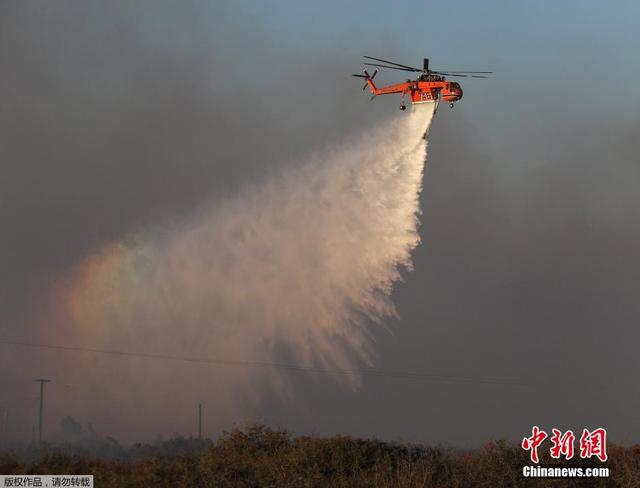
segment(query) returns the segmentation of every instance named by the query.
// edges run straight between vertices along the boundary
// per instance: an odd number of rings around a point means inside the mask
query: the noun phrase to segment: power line
[[[30,396],[28,397],[23,397],[15,399],[15,398],[4,400],[0,402],[0,408],[5,408],[4,406],[8,405],[12,405],[19,404],[30,401],[33,402],[39,398],[37,397]]]
[[[194,357],[102,349],[55,345],[26,342],[0,340],[0,344],[46,349],[71,351],[153,359],[157,359],[195,363],[217,364],[228,366],[266,368],[321,374],[334,374],[346,376],[363,376],[450,382],[485,384],[490,384],[520,387],[530,387],[536,385],[512,379],[480,377],[440,375],[412,372],[381,370],[370,368],[355,369],[351,370],[336,368],[327,368],[287,363],[232,360],[201,357]]]

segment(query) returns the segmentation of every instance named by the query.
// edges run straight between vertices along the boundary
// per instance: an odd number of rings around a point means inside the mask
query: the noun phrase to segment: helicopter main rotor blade
[[[467,77],[470,75],[462,74],[452,73],[438,72],[434,72],[440,75],[458,77]]]
[[[392,66],[388,66],[379,64],[367,63],[362,63],[365,65],[369,66],[373,66],[383,68],[393,69],[413,72],[419,70],[403,68]]]
[[[404,65],[390,61],[378,58],[376,58],[368,56],[363,56],[364,58],[373,60],[386,63],[393,65],[399,66],[399,67],[414,71],[423,71],[421,70],[410,66]]]
[[[487,71],[466,71],[450,70],[446,70],[446,72],[458,73],[471,74],[493,74],[493,72]],[[438,72],[440,71],[435,71]]]
[[[459,77],[464,77],[483,78],[490,78],[489,76],[475,75],[471,75],[456,73],[443,72],[437,71],[439,72],[435,72],[435,73],[446,76]]]

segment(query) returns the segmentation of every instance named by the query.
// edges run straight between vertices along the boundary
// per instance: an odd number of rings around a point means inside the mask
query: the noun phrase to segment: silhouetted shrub
[[[524,479],[520,477],[522,466],[529,464],[528,454],[518,446],[501,441],[488,443],[480,449],[466,451],[337,436],[327,438],[303,436],[294,438],[286,430],[268,428],[262,425],[252,425],[225,433],[217,442],[206,439],[187,439],[180,437],[147,445],[138,444],[128,449],[121,448],[123,459],[107,459],[62,449],[44,448],[36,452],[0,455],[0,474],[49,474],[54,473],[93,474],[98,487],[144,486],[247,487],[483,487],[521,486],[534,487],[623,486],[640,486],[640,446],[625,447],[616,445],[609,446],[610,479],[574,480]],[[596,464],[575,458],[570,465]],[[554,464],[546,452],[540,461],[545,464]]]

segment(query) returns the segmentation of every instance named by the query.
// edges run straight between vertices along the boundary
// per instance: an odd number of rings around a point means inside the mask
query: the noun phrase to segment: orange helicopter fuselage
[[[372,79],[367,78],[367,82],[371,90],[374,95],[380,95],[400,93],[404,96],[408,96],[412,103],[424,103],[435,102],[440,97],[447,102],[452,103],[459,101],[462,97],[463,93],[459,83],[449,81],[445,79],[424,81],[420,80],[408,80],[404,82],[380,88],[377,88]]]

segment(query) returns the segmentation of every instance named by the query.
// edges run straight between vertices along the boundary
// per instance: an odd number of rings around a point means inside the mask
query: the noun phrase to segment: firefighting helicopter
[[[412,104],[429,103],[435,103],[436,112],[441,99],[445,100],[453,109],[454,103],[462,99],[463,93],[460,84],[454,81],[448,81],[445,76],[458,77],[489,78],[490,71],[453,71],[447,72],[430,70],[429,65],[429,58],[424,58],[422,69],[368,56],[362,56],[368,60],[378,61],[378,63],[363,62],[364,65],[376,67],[375,71],[370,76],[367,70],[363,69],[363,74],[355,74],[351,76],[363,78],[366,80],[363,90],[369,87],[372,93],[372,99],[376,96],[397,93],[402,93],[400,110],[406,110],[405,97],[408,96]],[[404,82],[379,88],[374,84],[373,80],[378,72],[378,68],[384,68],[421,73],[416,80],[408,79]]]

